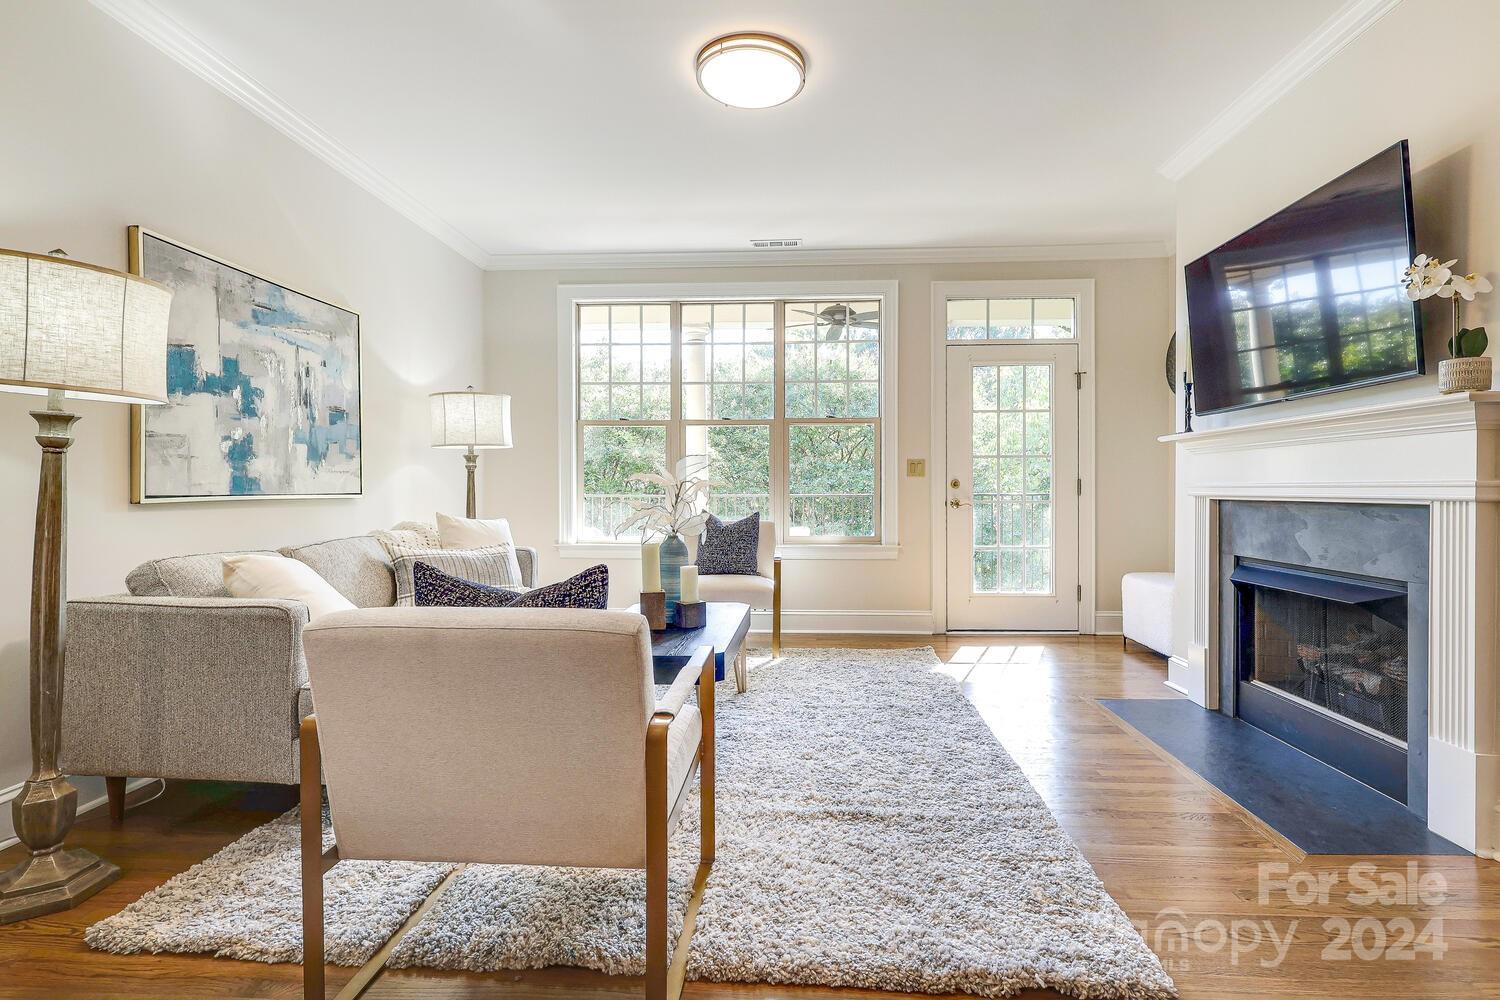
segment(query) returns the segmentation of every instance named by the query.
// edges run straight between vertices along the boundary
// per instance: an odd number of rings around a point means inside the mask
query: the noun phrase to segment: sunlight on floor
[[[957,648],[947,662],[934,668],[934,672],[941,673],[961,682],[969,681],[992,675],[1005,667],[1041,664],[1043,658],[1044,648],[1038,645],[1014,646],[989,646],[965,645]]]

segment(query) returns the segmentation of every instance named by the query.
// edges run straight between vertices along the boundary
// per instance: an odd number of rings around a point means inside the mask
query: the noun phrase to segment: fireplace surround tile
[[[1241,559],[1405,583],[1407,593],[1407,620],[1410,706],[1407,722],[1407,809],[1424,819],[1427,815],[1428,745],[1427,735],[1428,581],[1430,553],[1429,508],[1415,505],[1235,500],[1219,504],[1219,711],[1230,717],[1238,716],[1237,619],[1234,613],[1235,589],[1230,577]]]

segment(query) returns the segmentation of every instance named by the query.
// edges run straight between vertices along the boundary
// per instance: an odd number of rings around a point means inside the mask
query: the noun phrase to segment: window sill
[[[834,544],[785,544],[777,547],[777,554],[785,561],[841,561],[894,560],[900,555],[900,546],[896,544]],[[639,545],[634,543],[585,542],[581,543],[556,543],[557,555],[566,558],[597,559],[634,559],[639,557]]]

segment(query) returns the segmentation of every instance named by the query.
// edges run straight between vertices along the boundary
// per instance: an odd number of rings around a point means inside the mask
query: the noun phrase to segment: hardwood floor
[[[1467,857],[1377,858],[1366,877],[1391,879],[1399,889],[1425,875],[1427,899],[1367,903],[1350,880],[1350,866],[1368,859],[1334,856],[1303,856],[1120,724],[1094,702],[1099,698],[1168,698],[1162,659],[1135,646],[1125,653],[1118,638],[908,637],[788,637],[787,645],[898,647],[932,645],[1108,886],[1170,968],[1184,998],[1359,997],[1363,1000],[1500,997],[1500,864]],[[82,817],[70,843],[92,848],[126,870],[123,879],[72,911],[0,928],[0,998],[227,997],[300,997],[300,966],[250,963],[202,956],[114,956],[93,952],[82,942],[83,929],[295,803],[294,790],[172,782],[162,798],[131,810],[123,827],[113,829],[103,808]],[[379,998],[635,998],[640,980],[611,978],[582,970],[552,969],[487,975],[412,970],[385,972],[365,996]],[[702,1000],[772,1000],[879,995],[821,989],[689,983],[685,996]],[[1295,884],[1336,877],[1323,899],[1300,900],[1277,888],[1260,902],[1262,865]],[[330,993],[340,987],[353,970],[328,967]],[[1387,952],[1410,935],[1417,948]],[[0,855],[4,867],[16,859],[14,848]],[[1287,944],[1280,959],[1270,936]],[[1425,945],[1445,946],[1438,958]]]

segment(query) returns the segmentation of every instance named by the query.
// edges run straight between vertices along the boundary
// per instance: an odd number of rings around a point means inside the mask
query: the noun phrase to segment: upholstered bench
[[[1167,656],[1171,656],[1174,591],[1174,574],[1162,572],[1137,572],[1126,574],[1122,579],[1123,640],[1132,640]]]

